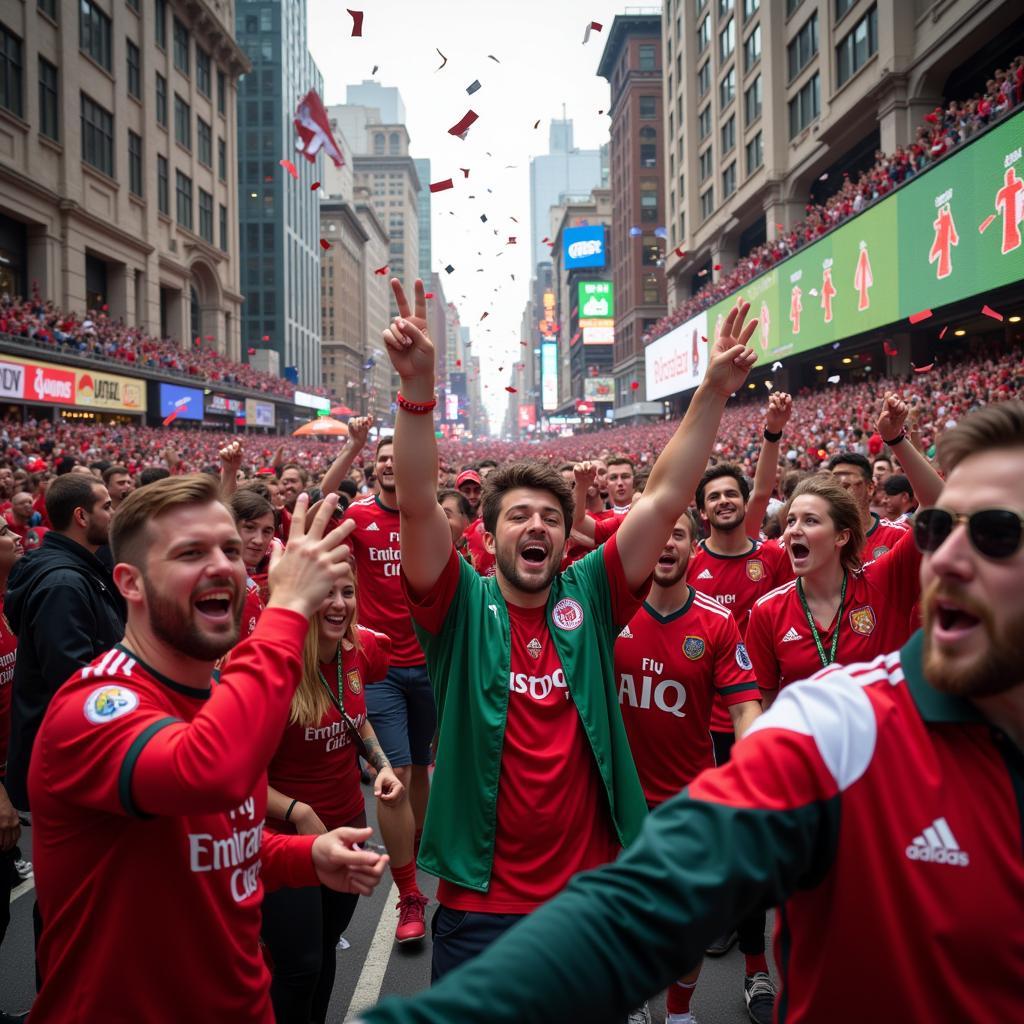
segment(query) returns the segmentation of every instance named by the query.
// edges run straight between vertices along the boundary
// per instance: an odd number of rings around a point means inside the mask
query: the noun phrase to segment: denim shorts
[[[382,748],[393,766],[399,767],[413,765],[427,766],[433,762],[431,747],[437,723],[436,709],[433,692],[425,665],[392,667],[383,680],[366,686],[364,690],[368,716]]]

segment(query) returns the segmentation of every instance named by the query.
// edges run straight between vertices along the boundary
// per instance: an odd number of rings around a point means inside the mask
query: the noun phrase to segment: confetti
[[[586,26],[583,42],[585,46],[588,42],[592,32],[602,32],[603,26],[600,22],[592,21]]]
[[[988,217],[980,224],[978,229],[980,234],[983,234],[991,224],[996,218],[996,214],[993,214]]]
[[[453,265],[450,264],[445,267],[445,272],[449,274],[453,273],[455,269]]]
[[[496,56],[492,55],[487,55],[489,60],[490,59],[497,63],[500,63],[499,59]]]
[[[510,386],[505,387],[506,392],[513,394],[517,393],[517,388]]]
[[[939,340],[943,339],[948,329],[948,325],[945,325],[940,332],[938,336]]]
[[[602,110],[597,111],[598,115],[602,115],[606,112],[602,109]]]
[[[518,221],[516,217],[510,216],[510,220],[512,220],[512,222],[518,224]]]
[[[442,59],[442,63],[434,72],[439,71],[445,67],[448,61],[448,59],[439,49],[435,47],[436,51]]]
[[[777,230],[784,231],[785,229],[783,224],[778,222],[777,221],[775,227],[776,225]]]
[[[487,214],[480,214],[480,219],[482,223],[486,223],[488,219],[486,215]],[[478,255],[480,254],[479,252]]]
[[[311,191],[315,191],[320,188],[321,184],[321,182],[319,181],[315,181],[311,186]]]
[[[535,130],[540,127],[539,126],[541,122],[540,118],[533,124],[533,129]]]
[[[298,173],[296,167],[290,160],[284,159],[279,161],[279,165],[287,171],[293,178],[298,179]]]
[[[681,259],[685,257],[686,251],[680,247],[676,247],[674,251],[676,256]]]
[[[434,193],[444,191],[453,188],[453,180],[449,178],[442,181],[434,182],[429,185],[429,192]]]
[[[773,383],[770,381],[765,380],[764,383],[765,386],[770,392],[773,388]]]
[[[464,177],[468,179],[470,172],[470,168],[458,168],[463,173]]]
[[[986,304],[982,306],[981,313],[984,315],[997,321],[1002,322],[1004,319],[1003,315],[994,310]]]
[[[479,80],[474,80],[474,82],[469,85],[466,90],[467,94],[471,95],[480,90],[481,84]]]
[[[832,349],[835,350],[839,349],[841,343],[840,342],[836,342],[832,344]]]
[[[379,65],[374,65],[372,70],[371,75],[376,75],[377,72],[379,68]]]
[[[708,272],[707,268],[704,268],[699,271],[697,276],[705,276],[709,273]]]
[[[827,171],[821,175],[820,175],[818,179],[819,181],[823,181],[827,180],[829,176]]]
[[[390,268],[387,264],[383,266],[375,269],[374,274],[378,276],[385,276]]]
[[[831,384],[838,384],[841,379],[839,375],[834,375],[827,378],[827,382]]]
[[[886,356],[893,357],[898,356],[898,349],[893,346],[887,341],[883,341],[883,350]]]
[[[481,316],[479,322],[481,322],[486,319],[489,315],[489,314],[490,313],[485,311]]]
[[[715,271],[719,271],[723,268],[721,264],[714,264],[712,269]]]
[[[269,335],[265,335],[263,336],[262,337],[262,341],[267,342],[271,341],[270,340],[270,336]]]
[[[931,370],[934,366],[934,362],[929,364],[921,366],[917,366],[912,363],[911,365],[914,372],[920,374],[925,373]]]
[[[325,239],[321,237],[320,242],[321,248],[326,251],[330,249],[331,247],[330,243]]]
[[[528,347],[529,342],[525,341],[520,341],[520,345],[524,347]]]
[[[425,298],[428,299],[433,299],[434,297],[434,293],[432,292],[426,292],[425,294]]]
[[[250,347],[247,349],[248,355],[255,355],[257,350],[253,347]]]
[[[517,236],[508,236],[508,240],[507,245],[517,244]]]
[[[781,369],[783,365],[781,361],[777,361],[772,364],[772,372],[776,372],[777,370]]]
[[[633,380],[630,385],[631,389],[635,391],[639,388],[639,383],[637,380]]]
[[[464,139],[469,129],[478,118],[478,116],[474,111],[470,109],[463,118],[449,129],[447,133],[462,139]]]
[[[346,9],[353,19],[352,37],[362,37],[362,30],[364,12],[350,9]]]
[[[542,244],[547,243],[549,242],[549,238],[550,237],[546,236],[541,240]]]
[[[813,288],[809,290],[808,294],[813,297],[817,297],[818,295],[818,290],[815,288]]]
[[[912,315],[908,319],[911,324],[916,324],[930,318],[933,314],[931,309],[926,309]]]
[[[462,363],[461,359],[457,359],[456,362],[456,367],[461,367]]]

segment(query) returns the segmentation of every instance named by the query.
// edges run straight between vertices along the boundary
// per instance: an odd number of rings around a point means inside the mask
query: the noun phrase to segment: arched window
[[[373,142],[375,155],[385,155],[385,138],[383,133],[375,133]]]
[[[389,138],[389,151],[390,155],[400,155],[401,144],[399,132],[391,132]]]
[[[198,294],[194,286],[190,286],[190,314],[191,338],[194,346],[194,339],[201,336],[201,308]]]

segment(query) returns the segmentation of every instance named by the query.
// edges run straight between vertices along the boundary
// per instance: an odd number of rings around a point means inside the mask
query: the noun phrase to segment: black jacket
[[[38,550],[26,554],[14,567],[9,578],[3,611],[19,640],[12,689],[11,730],[6,787],[13,804],[20,809],[29,809],[27,786],[29,765],[34,740],[52,696],[68,678],[123,638],[126,608],[109,572],[88,550],[66,536],[50,530]]]

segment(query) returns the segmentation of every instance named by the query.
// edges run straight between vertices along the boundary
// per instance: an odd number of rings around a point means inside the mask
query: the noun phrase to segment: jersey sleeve
[[[795,578],[795,575],[789,555],[784,546],[780,549],[769,542],[765,546],[766,550],[771,550],[774,563],[772,570],[772,588],[781,586]]]
[[[294,888],[315,886],[320,884],[312,859],[312,847],[317,836],[285,834],[264,830],[261,845],[261,874],[265,890],[270,891],[286,887]]]
[[[390,666],[391,654],[391,639],[385,635],[369,629],[360,628],[360,640],[366,667],[366,681],[371,684],[380,681],[386,676]]]
[[[890,550],[865,566],[864,572],[871,585],[885,593],[887,605],[895,609],[910,609],[921,596],[920,575],[921,554],[914,541],[912,532],[907,530]]]
[[[594,532],[595,536],[595,547],[608,541],[617,531],[626,517],[626,514],[613,513],[611,515],[595,520]]]
[[[617,547],[617,538],[614,533],[600,549],[603,553],[604,567],[607,575],[611,605],[612,620],[618,630],[624,627],[635,615],[648,595],[653,577],[653,571],[636,590],[631,589],[626,579],[621,557]]]
[[[759,701],[761,695],[749,656],[734,619],[730,614],[728,620],[723,619],[716,636],[714,686],[726,706],[738,704],[749,701]]]
[[[773,691],[779,689],[781,673],[774,647],[771,631],[772,616],[765,604],[755,603],[751,611],[745,636],[746,646],[758,686],[763,690]]]
[[[414,622],[422,629],[435,636],[441,632],[450,607],[457,593],[462,576],[460,563],[464,561],[458,554],[453,545],[446,565],[432,590],[421,598],[414,595],[408,585],[405,573],[401,574],[402,587]]]

